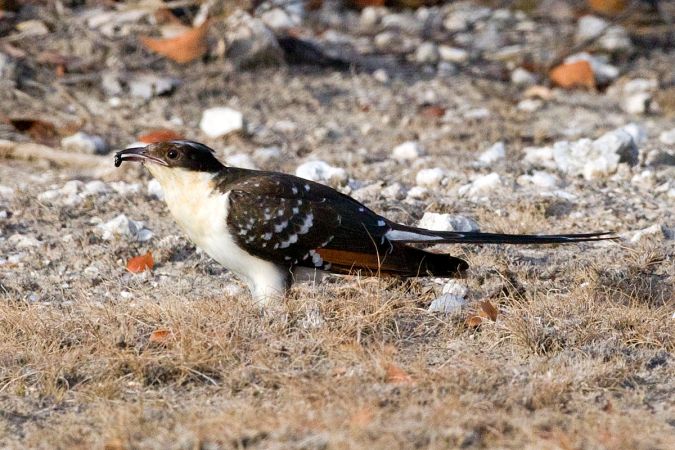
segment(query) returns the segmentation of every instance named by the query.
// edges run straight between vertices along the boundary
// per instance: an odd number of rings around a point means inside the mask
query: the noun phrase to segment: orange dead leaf
[[[549,73],[550,79],[557,85],[564,88],[569,89],[576,87],[582,87],[593,88],[595,85],[595,77],[591,66],[588,61],[581,60],[576,62],[562,64],[552,69]]]
[[[152,270],[154,266],[154,260],[151,252],[146,253],[146,254],[134,257],[128,260],[127,265],[127,270],[133,273],[138,273],[142,272],[146,270]]]
[[[472,328],[478,328],[481,324],[483,320],[483,318],[477,315],[473,315],[466,319],[465,324],[467,327]]]
[[[207,50],[206,36],[208,28],[208,20],[198,27],[193,28],[178,36],[166,39],[158,39],[145,36],[140,37],[140,41],[144,46],[153,51],[167,57],[172,60],[179,63],[186,63],[198,58],[205,54]]]
[[[480,309],[481,307],[480,315],[488,318],[493,321],[496,321],[497,317],[499,313],[498,309],[488,300],[480,301]]]
[[[445,116],[446,109],[438,105],[427,105],[422,108],[420,112],[423,117],[432,118],[439,118]]]
[[[164,129],[156,129],[145,133],[138,136],[138,140],[143,143],[150,144],[158,142],[162,142],[176,140],[184,139],[184,137],[178,133],[172,130]]]
[[[587,4],[593,11],[604,14],[613,15],[617,14],[625,10],[628,4],[628,0],[587,0]]]
[[[389,363],[386,367],[386,383],[403,384],[410,384],[413,382],[412,378],[409,374],[399,367],[393,364],[394,363]]]
[[[172,334],[171,330],[162,328],[154,330],[151,334],[150,333],[149,342],[157,344],[163,344],[168,341]]]

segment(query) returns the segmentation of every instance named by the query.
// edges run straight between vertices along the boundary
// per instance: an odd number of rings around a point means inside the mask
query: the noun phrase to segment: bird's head
[[[213,150],[207,146],[196,142],[184,140],[178,140],[167,142],[160,142],[141,147],[128,148],[115,154],[115,164],[118,168],[124,161],[134,161],[144,163],[152,174],[157,177],[159,173],[188,171],[192,172],[217,172],[225,166],[216,158]]]

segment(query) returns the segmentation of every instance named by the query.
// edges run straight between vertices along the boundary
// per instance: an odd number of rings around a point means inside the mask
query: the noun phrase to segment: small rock
[[[457,64],[461,64],[467,62],[469,58],[469,53],[465,50],[461,48],[453,47],[445,45],[438,46],[438,52],[440,59],[447,62],[451,62]]]
[[[481,163],[489,165],[494,163],[505,158],[505,147],[504,143],[500,141],[494,144],[488,149],[481,154],[478,159]]]
[[[653,237],[661,239],[671,240],[671,239],[675,238],[675,230],[669,228],[664,225],[660,224],[656,224],[638,231],[634,232],[632,237],[630,239],[631,242],[635,243],[649,237]]]
[[[375,70],[372,74],[373,78],[379,82],[384,84],[388,82],[389,80],[389,76],[386,70],[381,68]]]
[[[608,26],[609,24],[606,20],[592,15],[587,15],[579,18],[577,32],[575,38],[577,42],[581,42],[599,37],[597,43],[603,49],[612,52],[619,51],[623,51],[631,49],[632,45],[629,35],[625,28],[619,25],[614,25]]]
[[[619,128],[619,129],[628,133],[632,138],[634,142],[638,147],[644,144],[648,140],[647,132],[644,127],[636,123],[630,123]]]
[[[416,183],[418,186],[435,187],[441,184],[445,177],[445,171],[440,168],[430,168],[428,169],[423,169],[418,172],[416,176]]]
[[[425,212],[422,218],[418,223],[418,227],[436,231],[453,231],[462,232],[479,231],[479,226],[473,219],[460,215],[442,214],[430,212]]]
[[[146,229],[143,222],[130,220],[126,215],[121,214],[107,222],[99,224],[97,227],[102,233],[102,239],[107,240],[111,240],[116,237],[122,237],[134,239],[141,242],[147,241],[152,238],[153,234],[150,230]]]
[[[89,154],[106,154],[109,149],[107,144],[103,138],[99,136],[91,135],[82,132],[78,132],[70,136],[66,137],[61,140],[61,146],[64,150],[74,152]]]
[[[154,96],[164,95],[172,92],[181,83],[178,79],[166,77],[162,77],[157,75],[148,73],[135,76],[128,81],[129,91],[132,96],[148,100]]]
[[[401,184],[395,181],[394,183],[386,187],[381,190],[381,194],[384,198],[388,199],[397,200],[401,200],[405,198],[406,194],[405,190]]]
[[[656,183],[656,177],[652,170],[644,170],[639,173],[634,175],[631,179],[631,184],[644,189],[653,189]]]
[[[378,24],[386,12],[386,9],[381,7],[368,6],[362,9],[359,21],[360,26],[365,30],[373,30]]]
[[[214,138],[224,136],[230,133],[241,131],[244,126],[244,122],[242,113],[231,108],[227,107],[214,107],[203,111],[200,123],[200,129],[208,136]]]
[[[121,195],[127,195],[139,193],[141,190],[141,185],[138,183],[127,183],[123,181],[113,182],[109,183],[109,186],[117,193]]]
[[[101,88],[107,96],[116,98],[124,92],[122,84],[120,80],[119,74],[113,71],[102,71],[104,72],[101,76]]]
[[[489,118],[491,114],[489,109],[480,107],[482,108],[474,108],[467,111],[463,113],[463,118],[470,120],[480,120],[484,119]]]
[[[361,202],[370,202],[378,199],[381,193],[381,182],[376,182],[359,188],[353,191],[351,194],[352,197]]]
[[[0,185],[0,198],[3,199],[8,200],[13,198],[14,196],[14,189],[4,185]]]
[[[552,147],[524,147],[525,156],[522,160],[532,166],[550,169],[556,169],[557,167],[554,160]]]
[[[32,236],[17,233],[10,236],[7,240],[9,244],[14,246],[15,249],[20,250],[39,246],[43,243],[38,240]]]
[[[439,59],[439,50],[436,44],[432,42],[425,42],[419,45],[415,53],[415,59],[417,63],[424,64],[435,64]]]
[[[228,16],[226,23],[226,40],[228,44],[227,57],[236,67],[245,68],[271,64],[283,64],[283,53],[274,34],[265,24],[262,20],[253,17],[242,10],[238,10]]]
[[[591,15],[586,15],[579,18],[577,25],[577,31],[575,37],[576,41],[580,42],[597,37],[604,31],[608,24],[607,20]]]
[[[541,171],[535,171],[530,175],[522,175],[517,179],[517,183],[521,185],[526,185],[530,184],[538,187],[545,188],[554,188],[558,186],[561,180],[556,176],[547,172]]]
[[[254,151],[253,155],[254,159],[258,160],[265,163],[273,161],[280,159],[282,155],[282,150],[278,147],[262,147],[264,148],[259,148]]]
[[[82,188],[82,195],[85,196],[100,195],[105,193],[110,192],[110,188],[103,182],[99,180],[93,180],[83,185]]]
[[[284,9],[280,8],[273,8],[273,9],[263,12],[260,17],[262,21],[266,26],[275,31],[285,31],[298,25]]]
[[[444,294],[439,297],[433,300],[431,304],[428,309],[429,312],[438,312],[446,314],[456,314],[460,313],[462,309],[466,304],[465,298],[451,294]]]
[[[648,113],[652,104],[652,94],[648,92],[640,92],[628,96],[624,98],[621,105],[625,112],[632,114],[643,114]]]
[[[527,70],[520,67],[518,67],[512,71],[511,76],[511,82],[517,86],[521,86],[521,87],[534,85],[538,81],[535,75]]]
[[[544,104],[542,100],[538,99],[525,99],[520,101],[517,105],[518,110],[531,113],[537,111],[542,108]]]
[[[320,182],[330,182],[342,185],[346,183],[348,179],[348,175],[344,169],[331,166],[325,162],[320,160],[306,162],[297,167],[295,174],[297,176],[308,180]]]
[[[413,186],[408,192],[406,198],[406,200],[421,200],[425,198],[429,195],[429,191],[425,188],[420,186]]]
[[[444,285],[442,289],[442,294],[448,294],[453,295],[464,298],[468,294],[468,290],[467,286],[463,283],[457,280],[448,280]]]
[[[464,195],[474,196],[491,192],[502,186],[501,177],[496,173],[494,172],[487,175],[481,176],[477,178],[471,183],[460,187],[458,191],[460,196],[466,196]]]
[[[663,131],[659,136],[659,139],[661,143],[668,145],[675,145],[675,128],[672,129],[667,131]],[[0,187],[0,194],[1,196],[1,191],[2,187]]]
[[[413,160],[418,158],[424,154],[424,150],[417,141],[407,141],[395,147],[392,152],[392,155],[394,159],[401,161]]]
[[[147,188],[147,192],[149,196],[157,198],[159,200],[164,200],[165,196],[163,189],[159,181],[154,178],[148,182]]]
[[[256,170],[257,168],[255,163],[248,154],[242,153],[236,153],[231,155],[227,156],[226,161],[227,165],[230,166],[247,169]]]

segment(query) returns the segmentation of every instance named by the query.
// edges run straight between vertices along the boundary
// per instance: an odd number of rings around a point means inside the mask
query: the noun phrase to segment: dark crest
[[[220,170],[224,167],[215,156],[214,150],[203,144],[197,142],[186,140],[177,140],[174,141],[158,143],[148,146],[148,153],[165,162],[167,166],[183,168],[189,170],[207,172],[216,172]]]

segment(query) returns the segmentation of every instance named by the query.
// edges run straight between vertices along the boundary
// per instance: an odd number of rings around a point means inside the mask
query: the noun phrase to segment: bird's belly
[[[254,277],[257,272],[268,268],[269,263],[246,252],[236,244],[227,227],[228,201],[227,195],[215,194],[196,195],[193,191],[189,198],[171,198],[167,196],[167,203],[172,214],[177,223],[194,243],[211,257],[229,270],[249,281]]]

